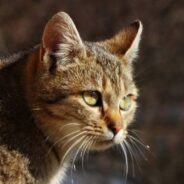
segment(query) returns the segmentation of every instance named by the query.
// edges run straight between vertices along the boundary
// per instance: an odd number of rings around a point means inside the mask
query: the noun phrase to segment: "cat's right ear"
[[[46,25],[43,33],[42,40],[40,55],[40,59],[42,63],[44,63],[50,67],[53,68],[53,66],[56,67],[61,64],[63,65],[69,63],[74,56],[80,52],[85,52],[84,46],[80,36],[77,30],[75,25],[69,15],[63,12],[59,12],[50,19]],[[59,63],[56,62],[59,61]]]

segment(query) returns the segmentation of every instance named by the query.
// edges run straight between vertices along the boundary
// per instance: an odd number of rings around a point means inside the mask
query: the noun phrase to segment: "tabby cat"
[[[127,135],[127,126],[132,122],[136,108],[136,101],[138,94],[132,75],[132,61],[136,56],[142,30],[142,26],[140,21],[136,21],[125,28],[113,37],[104,41],[94,42],[83,41],[80,36],[71,18],[65,12],[60,12],[52,17],[46,25],[43,34],[41,44],[25,52],[22,52],[0,60],[0,184],[56,184],[63,183],[64,176],[67,169],[78,155],[84,154],[89,150],[102,150],[117,144],[122,145]]]

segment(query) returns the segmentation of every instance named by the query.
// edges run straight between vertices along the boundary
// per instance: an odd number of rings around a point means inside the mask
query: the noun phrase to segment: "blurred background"
[[[83,39],[93,41],[100,40],[111,36],[120,29],[134,20],[139,19],[143,22],[144,28],[139,57],[135,65],[135,79],[140,90],[139,107],[136,120],[130,130],[136,130],[137,137],[142,140],[145,145],[149,145],[150,149],[144,148],[139,144],[139,146],[131,145],[136,159],[133,166],[131,161],[131,157],[129,152],[129,173],[127,177],[127,184],[184,184],[184,78],[184,21],[184,0],[178,0],[104,0],[93,0],[89,1],[83,0],[16,0],[10,1],[4,0],[0,0],[0,55],[11,53],[30,47],[40,42],[42,33],[44,26],[50,17],[59,11],[64,11],[70,14],[74,21]],[[125,183],[125,176],[124,159],[123,155],[118,148],[117,148],[100,153],[92,153],[85,159],[83,169],[80,162],[68,172],[68,178],[65,183],[68,184],[119,184]]]

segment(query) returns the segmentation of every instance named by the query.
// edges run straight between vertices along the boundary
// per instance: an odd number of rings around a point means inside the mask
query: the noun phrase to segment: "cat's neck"
[[[21,70],[22,74],[22,78],[25,96],[26,99],[30,107],[35,103],[34,100],[35,100],[34,91],[35,87],[34,89],[35,79],[36,81],[40,74],[39,72],[44,72],[40,69],[43,68],[44,63],[39,61],[41,58],[40,46],[36,48],[36,49],[27,56],[27,62],[23,66]],[[47,144],[49,148],[48,152],[52,152],[52,157],[50,158],[52,163],[54,172],[52,177],[50,177],[51,179],[48,184],[57,183],[56,181],[62,181],[65,175],[66,170],[70,164],[69,163],[70,157],[68,157],[63,163],[62,161],[62,157],[64,153],[64,150],[57,149],[57,147],[55,143],[49,141],[51,140],[47,139],[47,134],[45,130],[40,128],[40,130],[42,134],[47,140]],[[44,117],[40,123],[41,119],[37,117],[37,112],[39,112],[40,111],[34,111],[32,115],[36,120],[37,126],[39,127],[44,121],[49,120],[49,118],[48,114],[44,114],[40,116]],[[51,163],[50,163],[46,160],[48,164],[50,171],[51,169]]]
[[[35,72],[34,67],[38,62],[39,56],[39,48],[37,48],[18,60],[5,67],[0,70],[0,108],[3,110],[0,110],[0,121],[4,120],[2,123],[0,122],[1,129],[0,130],[1,137],[0,144],[8,145],[10,149],[20,151],[24,155],[30,160],[30,168],[31,172],[36,178],[40,178],[46,183],[58,172],[60,165],[60,161],[56,152],[44,133],[39,129],[37,125],[38,121],[33,115],[29,106],[27,96],[32,97],[29,93],[30,86],[32,86],[34,73]]]

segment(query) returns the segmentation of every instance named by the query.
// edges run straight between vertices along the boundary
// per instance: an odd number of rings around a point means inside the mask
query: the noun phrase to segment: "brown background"
[[[135,173],[132,172],[132,168],[130,168],[127,184],[184,184],[184,91],[184,87],[183,83],[184,79],[184,49],[184,41],[183,37],[184,33],[184,0],[96,0],[89,1],[85,0],[15,0],[10,1],[4,0],[0,0],[0,55],[2,55],[30,47],[40,42],[42,32],[45,24],[52,15],[61,10],[69,13],[75,22],[81,35],[84,40],[99,40],[110,36],[135,19],[139,19],[143,22],[144,30],[141,46],[139,59],[135,64],[135,78],[140,89],[140,104],[136,120],[133,127],[141,131],[142,137],[146,145],[150,145],[151,149],[151,154],[144,150],[144,154],[149,158],[147,162],[139,152],[133,151],[138,160],[138,164],[135,163]],[[70,173],[66,183],[82,184],[84,183],[95,184],[118,184],[123,183],[123,155],[116,149],[101,153],[93,153],[85,163],[85,169],[81,168],[80,163]]]

